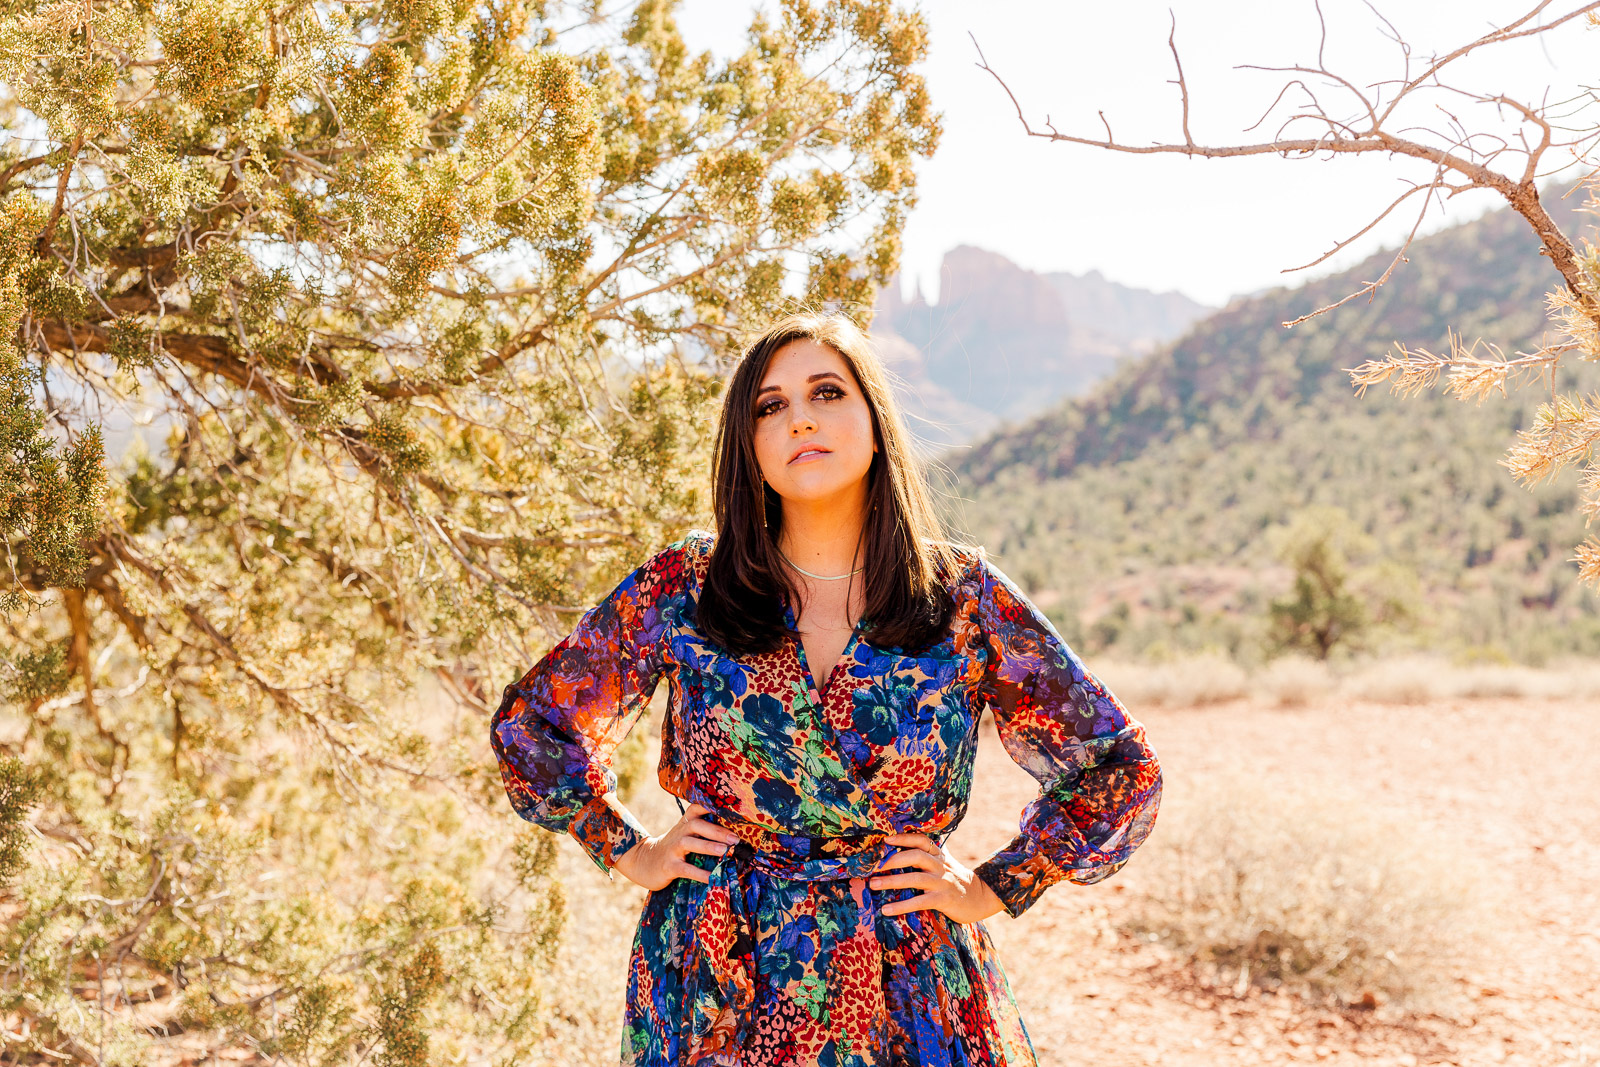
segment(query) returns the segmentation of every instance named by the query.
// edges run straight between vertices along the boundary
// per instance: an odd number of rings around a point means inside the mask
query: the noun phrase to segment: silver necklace
[[[847,579],[860,572],[863,568],[857,568],[845,574],[830,576],[816,574],[800,567],[791,560],[780,549],[780,556],[792,567],[801,574],[814,579],[831,581]]]

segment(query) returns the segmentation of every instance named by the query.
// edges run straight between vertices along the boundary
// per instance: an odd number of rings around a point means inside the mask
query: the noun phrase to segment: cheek
[[[753,440],[755,454],[759,465],[770,480],[772,473],[784,464],[783,452],[787,444],[786,436],[776,430],[777,424],[774,418],[769,418],[756,423]]]
[[[875,443],[870,412],[864,405],[859,408],[848,412],[848,420],[841,428],[843,435],[850,441],[852,453],[865,462],[870,463]]]

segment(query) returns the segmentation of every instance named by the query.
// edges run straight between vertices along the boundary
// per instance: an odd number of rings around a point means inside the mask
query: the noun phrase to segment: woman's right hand
[[[647,838],[615,859],[613,868],[631,881],[651,891],[664,889],[679,877],[703,883],[709,883],[709,872],[689,863],[686,858],[690,852],[721,857],[740,840],[735,834],[704,818],[711,810],[697,803],[689,805],[675,825],[662,835]]]

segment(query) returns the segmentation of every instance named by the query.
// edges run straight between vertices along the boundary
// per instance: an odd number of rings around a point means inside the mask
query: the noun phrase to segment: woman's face
[[[822,502],[841,494],[861,493],[877,446],[870,407],[846,360],[832,348],[805,338],[785,344],[771,357],[755,400],[755,453],[765,479],[783,500]]]

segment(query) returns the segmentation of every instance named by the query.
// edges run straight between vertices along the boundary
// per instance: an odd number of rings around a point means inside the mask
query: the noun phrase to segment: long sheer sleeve
[[[978,614],[988,645],[988,660],[981,683],[1007,754],[1039,783],[1042,793],[1022,810],[1019,835],[975,871],[996,893],[1010,915],[1017,916],[1033,904],[1048,886],[1065,879],[1082,885],[1104,879],[1122,867],[1149,834],[1157,812],[1162,784],[1159,763],[1142,727],[1085,667],[1051,624],[996,567],[982,559]]]
[[[510,803],[520,816],[547,829],[571,833],[602,869],[608,872],[618,858],[648,835],[639,823],[604,800],[617,786],[611,763],[613,753],[642,714],[671,655],[671,636],[687,604],[693,572],[686,539],[666,548],[638,568],[582,617],[575,629],[507,690],[491,724],[491,741]]]

